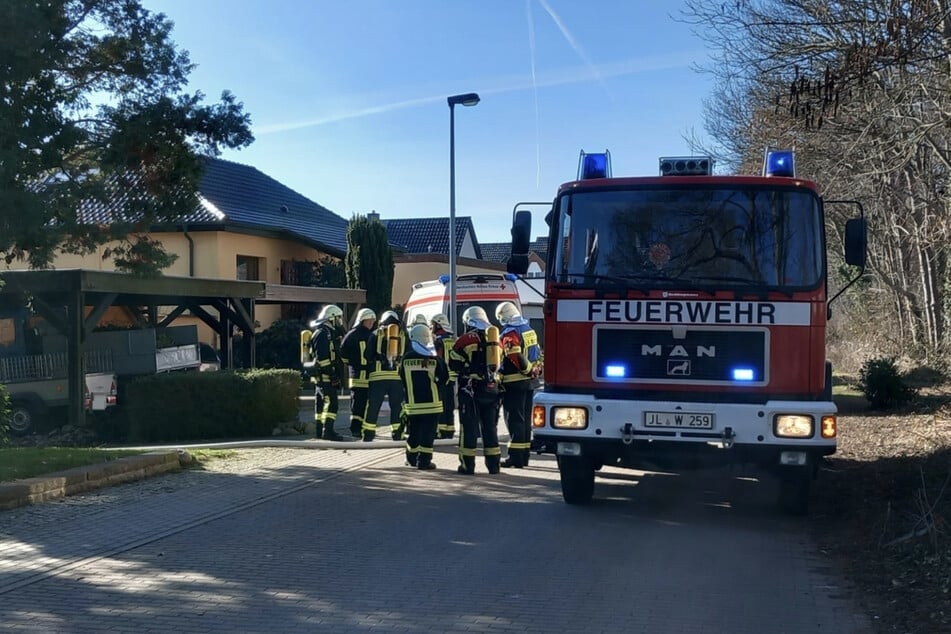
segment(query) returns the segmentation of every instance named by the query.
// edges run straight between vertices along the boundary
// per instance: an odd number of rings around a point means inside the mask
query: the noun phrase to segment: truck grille
[[[595,349],[594,380],[614,382],[682,384],[765,385],[768,381],[768,330],[713,327],[696,327],[636,328],[610,325],[594,327]]]

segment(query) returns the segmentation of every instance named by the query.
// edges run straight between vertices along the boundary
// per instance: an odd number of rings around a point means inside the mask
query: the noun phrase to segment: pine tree
[[[366,290],[366,302],[368,307],[379,313],[391,306],[394,271],[393,257],[385,227],[378,219],[371,220],[362,215],[354,215],[349,224],[347,235],[348,249],[345,257],[347,286],[352,289],[362,288]]]

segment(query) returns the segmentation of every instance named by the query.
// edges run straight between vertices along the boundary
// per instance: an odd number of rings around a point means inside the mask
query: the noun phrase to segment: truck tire
[[[30,432],[33,428],[37,419],[37,414],[36,410],[30,403],[22,401],[16,401],[12,403],[9,421],[9,425],[11,433],[16,436],[24,435]]]
[[[812,469],[801,467],[790,467],[780,470],[778,475],[779,483],[778,502],[781,510],[788,515],[803,516],[808,513],[810,490],[812,479]]]
[[[559,457],[558,461],[563,498],[566,503],[572,505],[584,505],[590,503],[593,496],[595,476],[595,469],[593,464],[586,459],[578,457]]]

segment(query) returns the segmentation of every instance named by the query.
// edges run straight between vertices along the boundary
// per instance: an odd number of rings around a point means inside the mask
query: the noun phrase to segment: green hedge
[[[139,442],[172,441],[259,437],[269,437],[276,425],[297,420],[299,411],[300,373],[294,370],[255,370],[236,371],[171,373],[139,378],[126,387],[120,407],[125,410],[125,426],[130,441]]]
[[[0,384],[0,446],[4,445],[8,440],[10,405],[10,401],[8,392],[4,386]]]

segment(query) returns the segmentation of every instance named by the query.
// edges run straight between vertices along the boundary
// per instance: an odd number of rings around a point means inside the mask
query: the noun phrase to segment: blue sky
[[[188,85],[215,100],[224,88],[233,91],[251,115],[256,141],[247,149],[223,153],[223,158],[253,166],[345,218],[375,210],[385,218],[432,217],[449,215],[449,95],[477,91],[483,100],[475,108],[455,107],[456,216],[472,216],[480,242],[508,241],[512,207],[518,201],[551,201],[560,183],[575,179],[579,152],[611,150],[614,175],[656,175],[658,156],[689,153],[685,135],[703,132],[702,103],[712,88],[708,77],[693,70],[693,63],[706,64],[708,51],[686,25],[673,21],[681,3],[644,0],[606,0],[592,4],[562,0],[268,0],[144,0],[145,8],[166,14],[175,24],[172,37],[197,65]]]

